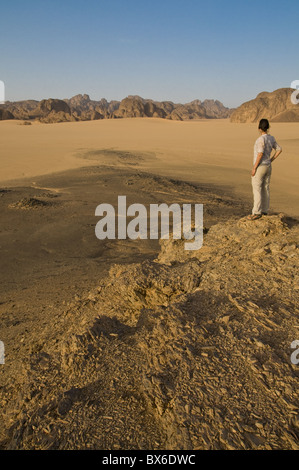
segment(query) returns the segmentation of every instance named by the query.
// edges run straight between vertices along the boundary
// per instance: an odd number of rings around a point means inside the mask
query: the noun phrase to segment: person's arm
[[[256,171],[260,163],[263,156],[263,152],[259,152],[257,156],[257,158],[253,168],[252,171],[251,175],[255,177]]]
[[[279,158],[278,157],[282,152],[282,148],[278,146],[277,147],[276,151],[273,157],[272,156],[271,161],[272,163],[275,159]]]

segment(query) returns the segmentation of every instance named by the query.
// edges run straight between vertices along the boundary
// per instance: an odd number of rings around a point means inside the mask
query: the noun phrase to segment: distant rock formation
[[[220,102],[216,100],[206,100],[202,102],[198,99],[186,104],[178,104],[168,101],[164,101],[160,102],[131,95],[120,101],[108,101],[104,98],[98,101],[93,100],[86,94],[79,94],[69,99],[45,99],[39,102],[34,100],[30,100],[17,102],[8,102],[0,106],[0,119],[6,119],[37,120],[44,123],[48,123],[72,121],[82,121],[102,119],[128,118],[141,117],[153,117],[174,120],[211,119],[226,118],[230,116],[232,110],[226,107]],[[2,118],[2,115],[7,117]]]
[[[294,90],[290,88],[283,88],[270,92],[262,92],[254,99],[244,103],[231,113],[231,122],[239,123],[256,122],[261,119],[264,118],[268,119],[274,122],[299,122],[299,105],[292,104],[291,96]]]
[[[196,100],[186,104],[177,104],[168,101],[158,102],[151,100],[142,98],[138,96],[129,96],[120,102],[119,109],[113,113],[114,117],[156,117],[174,120],[208,119],[213,118],[227,118],[230,114],[230,110],[218,101],[210,100],[206,100],[203,102]]]
[[[63,112],[67,114],[71,114],[71,112],[70,108],[66,102],[62,100],[54,99],[49,99],[47,100],[43,100],[39,103],[38,108],[43,114],[48,114],[51,112]]]
[[[9,111],[5,109],[0,109],[0,120],[7,120],[14,119],[14,115]]]
[[[38,106],[39,102],[35,100],[27,100],[23,101],[13,102],[8,101],[4,104],[0,106],[0,113],[4,110],[9,112],[9,113],[13,116],[8,119],[14,119],[25,120],[30,119],[30,115],[33,110]],[[7,118],[2,118],[5,119]]]
[[[85,94],[79,94],[69,99],[63,100],[69,105],[71,112],[72,116],[77,120],[85,121],[88,120],[93,120],[107,118],[109,113],[108,109],[110,104],[105,100],[98,101],[94,101],[90,99],[89,95]]]
[[[168,115],[160,104],[151,100],[146,100],[138,96],[129,96],[124,99],[121,102],[118,109],[114,111],[113,116],[117,118],[121,118],[144,117],[157,117],[164,118]]]
[[[61,122],[70,121],[74,120],[71,114],[71,110],[67,103],[63,100],[55,99],[48,99],[46,100],[42,100],[34,111],[32,115],[37,117],[41,122],[48,123]]]
[[[294,90],[290,88],[283,88],[272,92],[262,92],[254,99],[244,103],[236,109],[230,109],[224,106],[220,101],[209,99],[203,101],[197,100],[184,104],[163,101],[159,102],[133,95],[129,95],[121,101],[108,101],[104,98],[98,101],[91,100],[88,94],[79,94],[69,99],[45,99],[41,101],[29,100],[14,102],[7,102],[0,106],[0,120],[10,119],[27,120],[37,120],[44,123],[49,123],[73,121],[85,121],[103,119],[150,117],[181,121],[205,119],[223,119],[230,118],[231,122],[239,123],[256,122],[263,117],[275,122],[299,122],[299,106],[292,103],[291,96]]]
[[[230,116],[234,109],[230,109],[224,106],[221,102],[217,100],[213,100],[209,99],[202,102],[201,104],[206,110],[207,114],[209,118],[225,118]],[[195,101],[192,102],[195,103]]]
[[[43,101],[28,100],[16,102],[7,102],[3,105],[0,106],[0,116],[9,116],[11,117],[1,117],[4,119],[33,120],[38,120],[46,123],[72,121],[73,120],[69,106],[64,100],[54,99],[41,100]]]

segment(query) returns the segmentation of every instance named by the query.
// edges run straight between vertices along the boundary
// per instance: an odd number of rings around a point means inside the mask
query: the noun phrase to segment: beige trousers
[[[252,183],[254,204],[253,207],[252,214],[257,214],[268,213],[269,209],[270,197],[270,181],[271,177],[272,169],[271,165],[260,165],[257,169],[254,177],[252,177]]]

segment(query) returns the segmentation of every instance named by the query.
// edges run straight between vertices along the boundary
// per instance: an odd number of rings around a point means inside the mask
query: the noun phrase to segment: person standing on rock
[[[270,182],[272,170],[272,162],[282,153],[282,148],[277,143],[274,137],[268,133],[270,127],[268,119],[261,119],[259,123],[258,129],[261,135],[255,142],[254,151],[254,164],[251,175],[253,192],[253,199],[254,201],[252,213],[249,217],[250,220],[256,220],[262,217],[262,215],[267,215],[269,210],[270,196]],[[274,148],[275,153],[271,158],[271,154]]]

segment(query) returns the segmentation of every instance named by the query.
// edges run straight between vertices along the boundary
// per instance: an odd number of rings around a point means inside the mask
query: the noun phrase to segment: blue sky
[[[298,55],[299,33],[298,23],[299,11],[299,2],[295,0],[273,1],[239,0],[216,0],[212,1],[190,0],[28,0],[1,1],[0,30],[0,80],[4,81],[6,89],[6,100],[57,98],[68,98],[79,93],[88,93],[92,99],[108,98],[120,100],[131,93],[156,100],[168,100],[185,103],[197,99],[218,99],[227,106],[234,107],[254,97],[261,91],[272,91],[281,87],[289,87],[293,80],[299,79]]]

